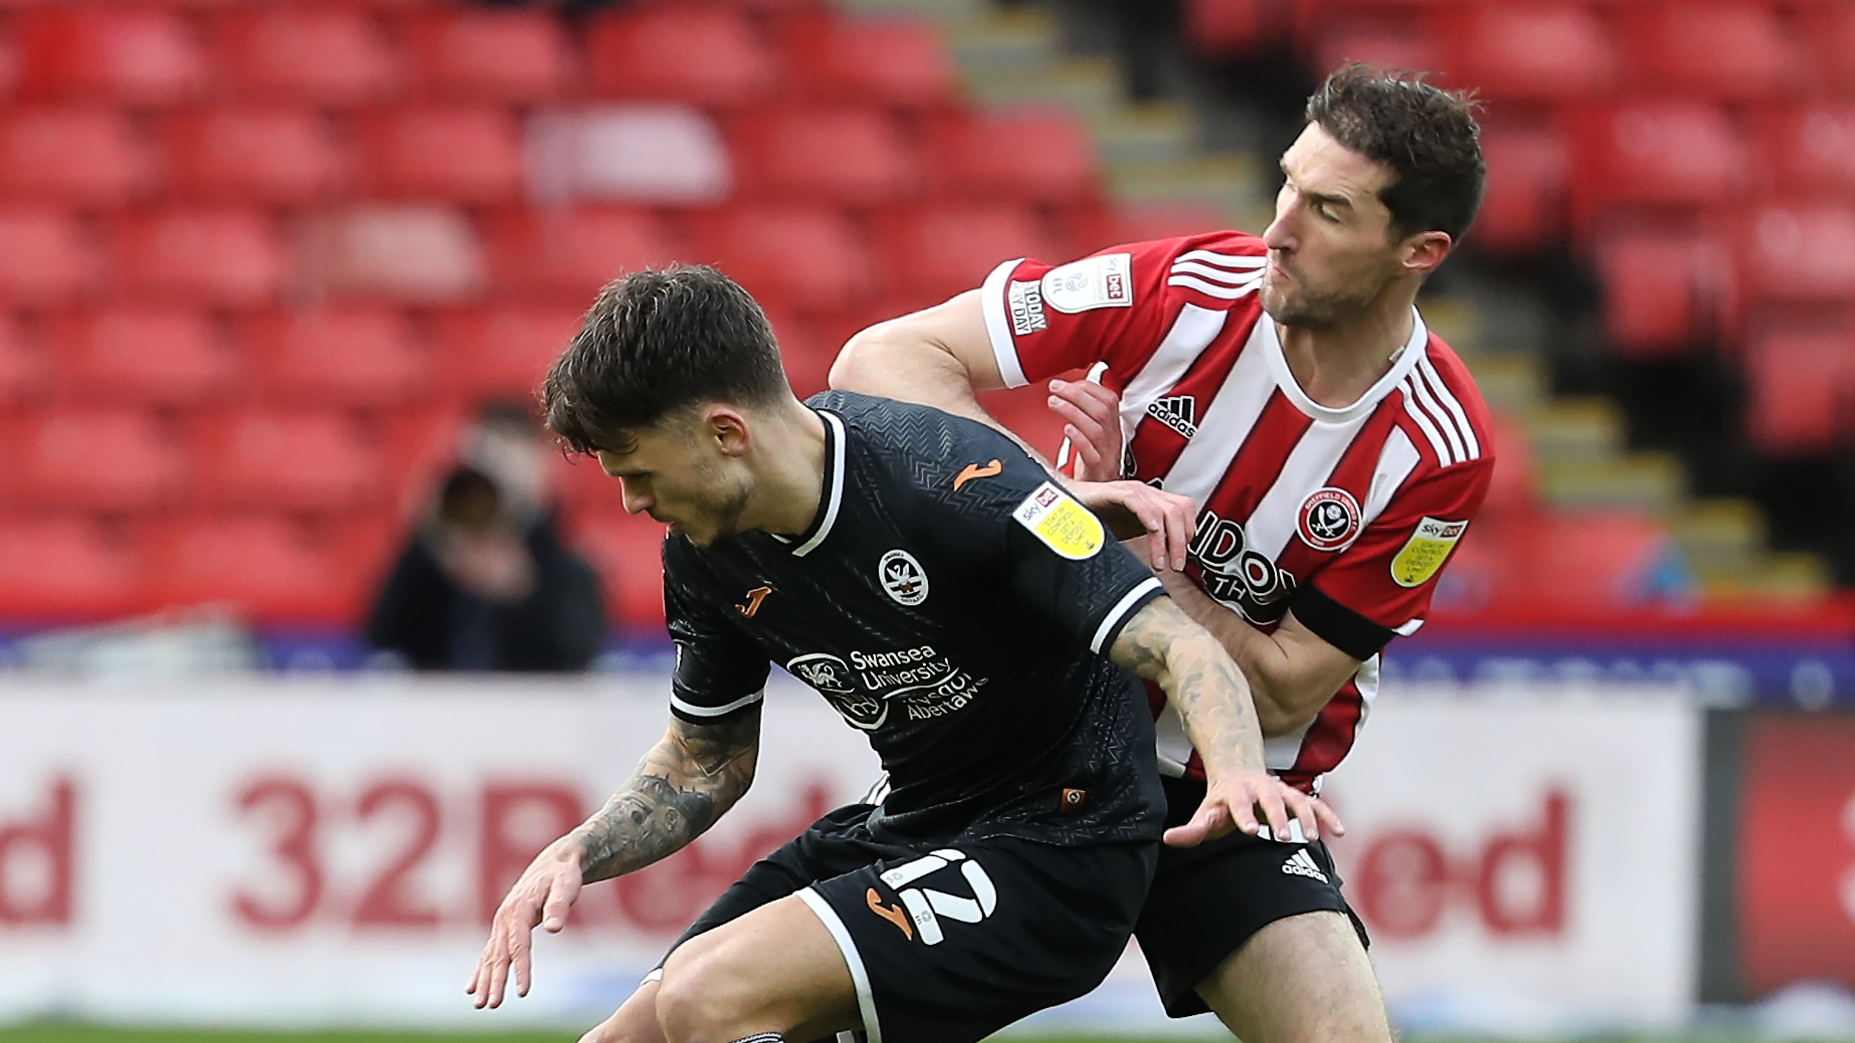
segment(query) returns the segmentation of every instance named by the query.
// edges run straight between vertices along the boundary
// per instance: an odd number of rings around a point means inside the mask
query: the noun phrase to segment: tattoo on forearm
[[[673,853],[702,833],[745,792],[751,781],[757,754],[760,712],[757,706],[735,721],[717,725],[698,725],[674,719],[669,733],[645,756],[629,779],[595,814],[573,832],[583,845],[582,878],[588,883],[634,871]]]
[[[1111,660],[1160,685],[1178,711],[1192,741],[1208,765],[1261,769],[1264,765],[1261,733],[1250,687],[1221,644],[1168,597],[1149,602],[1123,628],[1110,651]],[[1234,753],[1236,762],[1223,760]]]

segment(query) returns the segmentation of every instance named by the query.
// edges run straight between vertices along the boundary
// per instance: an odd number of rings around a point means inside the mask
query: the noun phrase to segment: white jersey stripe
[[[1394,426],[1387,436],[1374,472],[1362,510],[1361,528],[1370,526],[1382,512],[1391,499],[1420,462],[1420,455],[1403,428]]]
[[[762,701],[764,697],[764,688],[721,706],[712,707],[698,705],[686,701],[671,693],[671,703],[674,708],[690,716],[703,717],[717,717],[725,715],[752,704]]]
[[[1225,300],[1235,300],[1253,292],[1261,283],[1261,279],[1251,279],[1238,286],[1221,286],[1210,283],[1189,274],[1174,274],[1167,279],[1168,285],[1183,287]]]
[[[1132,609],[1134,605],[1140,598],[1161,585],[1157,576],[1142,582],[1125,594],[1103,618],[1091,641],[1090,647],[1092,652],[1099,654],[1106,654],[1102,646],[1108,635]]]
[[[1120,415],[1124,441],[1132,438],[1134,431],[1150,405],[1180,381],[1192,365],[1223,329],[1229,315],[1228,311],[1209,309],[1186,303],[1152,357],[1148,360],[1122,392]]]
[[[1340,425],[1315,420],[1305,432],[1290,453],[1276,479],[1244,524],[1247,545],[1271,560],[1277,559],[1297,530],[1299,508],[1312,491],[1323,486],[1344,453],[1372,414],[1364,413]]]
[[[1257,280],[1262,277],[1261,272],[1247,271],[1236,272],[1193,261],[1181,261],[1173,264],[1169,270],[1170,274],[1189,274],[1201,276],[1210,281],[1234,285]]]
[[[1423,432],[1435,451],[1440,466],[1447,466],[1454,462],[1451,456],[1447,445],[1428,417],[1418,408],[1409,377],[1399,386],[1403,396],[1405,409]]]
[[[1255,323],[1251,333],[1217,394],[1203,411],[1197,434],[1184,448],[1165,477],[1163,489],[1188,497],[1200,509],[1220,482],[1275,391],[1262,339],[1273,326],[1265,316]]]
[[[1202,249],[1197,249],[1182,253],[1175,259],[1175,263],[1189,261],[1201,261],[1227,268],[1254,269],[1264,267],[1267,262],[1267,256],[1222,254]]]
[[[1006,284],[1011,274],[1025,258],[1019,258],[1002,262],[989,273],[980,292],[982,310],[989,341],[1006,387],[1017,388],[1027,384],[1012,335],[1010,321],[1005,310]]]
[[[1466,460],[1478,459],[1482,453],[1478,439],[1459,402],[1449,390],[1434,367],[1427,354],[1419,360],[1418,369],[1435,396],[1447,409],[1466,447]]]
[[[1455,461],[1460,462],[1466,458],[1466,447],[1460,435],[1456,430],[1453,421],[1431,393],[1426,383],[1414,372],[1408,382],[1414,390],[1419,404],[1436,424],[1438,430],[1449,443]]]

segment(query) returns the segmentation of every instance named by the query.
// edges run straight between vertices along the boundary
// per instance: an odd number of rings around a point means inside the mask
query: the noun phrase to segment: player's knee
[[[648,983],[640,990],[643,995],[635,994],[609,1018],[584,1034],[579,1043],[664,1043],[663,1033],[658,1023],[654,1001],[655,983]]]
[[[665,1043],[729,1043],[749,1033],[741,1027],[754,1012],[740,976],[728,972],[724,965],[724,958],[710,947],[686,945],[676,952],[667,966],[656,996],[656,1015]]]

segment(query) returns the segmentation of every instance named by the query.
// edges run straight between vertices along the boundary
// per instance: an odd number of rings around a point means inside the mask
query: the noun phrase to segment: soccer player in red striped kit
[[[1488,412],[1464,364],[1423,322],[1414,305],[1419,289],[1474,220],[1486,176],[1470,101],[1407,76],[1353,64],[1338,68],[1308,101],[1306,128],[1281,159],[1284,178],[1273,221],[1262,236],[1225,231],[1119,246],[1058,267],[1026,258],[1002,262],[976,291],[859,333],[832,369],[833,386],[916,401],[987,420],[973,393],[1092,368],[1101,382],[1051,380],[1051,406],[1065,419],[1081,463],[1072,492],[1147,541],[1146,554],[1171,595],[1224,643],[1250,679],[1269,744],[1270,768],[1311,793],[1351,748],[1376,694],[1381,648],[1422,626],[1438,574],[1485,498],[1493,463]],[[1247,1043],[1389,1041],[1389,1020],[1365,951],[1366,934],[1344,899],[1324,844],[1236,836],[1213,845],[1164,853],[1137,935],[1167,1009],[1176,1017],[1211,1009]],[[1198,758],[1157,696],[1159,757],[1174,818],[1190,813],[1202,791]]]

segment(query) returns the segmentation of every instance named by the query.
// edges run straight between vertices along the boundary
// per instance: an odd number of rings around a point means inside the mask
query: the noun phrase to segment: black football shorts
[[[1162,847],[1152,887],[1134,931],[1168,1015],[1179,1019],[1208,1011],[1194,987],[1261,928],[1279,919],[1312,911],[1336,911],[1349,917],[1363,944],[1370,944],[1364,927],[1341,894],[1342,881],[1324,844],[1281,842],[1236,832],[1193,848]],[[1204,797],[1204,783],[1163,778],[1168,800],[1167,828],[1189,821]]]
[[[1013,837],[957,838],[928,845],[878,840],[866,826],[872,805],[854,804],[832,811],[775,852],[755,864],[706,911],[676,944],[795,892],[828,928],[850,968],[869,1043],[975,1043],[1017,1019],[1088,993],[1106,976],[1126,946],[1153,873],[1158,844],[1125,842],[1082,847],[1062,847]]]

